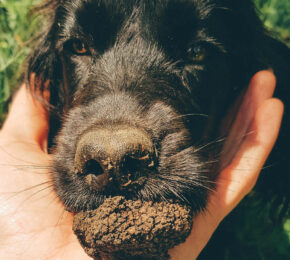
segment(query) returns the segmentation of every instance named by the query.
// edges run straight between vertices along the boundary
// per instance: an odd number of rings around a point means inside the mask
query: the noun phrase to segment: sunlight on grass
[[[266,27],[272,31],[273,31],[277,32],[279,37],[288,44],[289,48],[290,46],[290,1],[288,0],[255,0],[255,2],[260,12],[260,16]]]
[[[2,121],[7,109],[7,102],[14,88],[18,86],[23,69],[22,63],[30,51],[30,44],[34,34],[39,27],[39,23],[38,19],[32,16],[29,10],[33,4],[39,4],[41,0],[0,0],[0,122]]]

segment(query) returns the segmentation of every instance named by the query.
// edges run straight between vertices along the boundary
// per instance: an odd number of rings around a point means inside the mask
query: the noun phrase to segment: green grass
[[[31,15],[30,9],[33,4],[39,4],[41,0],[0,0],[0,126],[7,111],[7,105],[13,89],[18,87],[22,72],[24,70],[23,61],[30,51],[30,44],[33,38],[33,36],[39,27],[39,20]]]
[[[274,216],[270,204],[259,203],[254,192],[252,192],[241,204],[239,208],[236,212],[236,222],[238,225],[235,229],[235,234],[233,239],[237,241],[238,249],[240,253],[239,257],[230,257],[227,259],[244,260],[244,259],[251,260],[286,260],[290,259],[290,219],[284,218],[284,220],[273,221]],[[236,255],[236,252],[229,252],[229,255]],[[237,251],[237,248],[233,249]]]
[[[32,15],[30,11],[33,4],[39,4],[42,0],[0,0],[0,126],[5,116],[10,97],[13,89],[17,88],[22,79],[21,76],[24,69],[23,62],[31,50],[31,40],[40,27],[41,20]],[[244,259],[256,259],[267,260],[278,259],[290,259],[289,245],[290,237],[290,219],[286,219],[284,223],[267,230],[264,229],[269,227],[267,208],[261,211],[252,206],[253,210],[247,210],[241,215],[240,226],[240,230],[236,237],[240,240],[239,247],[244,253]],[[257,6],[260,11],[260,16],[269,30],[277,32],[278,37],[285,41],[290,48],[290,0],[255,0]],[[252,253],[253,258],[246,258]],[[234,259],[230,255],[228,259]],[[255,230],[251,229],[255,226]],[[257,254],[254,258],[253,254]]]
[[[260,16],[266,27],[272,31],[276,32],[279,37],[290,47],[290,1],[288,0],[255,0],[255,2],[260,12]]]

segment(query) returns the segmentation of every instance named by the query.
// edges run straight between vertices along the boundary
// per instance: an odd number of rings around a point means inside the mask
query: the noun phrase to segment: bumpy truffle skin
[[[191,230],[192,226],[192,212],[190,207],[176,203],[158,202],[146,202],[127,200],[123,197],[118,196],[106,199],[102,205],[95,210],[77,213],[74,218],[73,227],[74,231],[87,254],[95,259],[106,259],[110,260],[123,259],[169,259],[168,250],[173,247],[185,241]]]

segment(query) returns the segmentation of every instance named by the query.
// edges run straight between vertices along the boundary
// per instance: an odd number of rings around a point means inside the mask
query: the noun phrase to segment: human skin
[[[0,133],[0,259],[35,259],[39,260],[68,259],[90,259],[84,252],[72,230],[73,215],[65,210],[63,205],[58,199],[52,188],[51,176],[49,170],[50,156],[47,152],[48,116],[44,108],[30,96],[25,87],[21,86],[13,101],[6,121]],[[271,71],[261,71],[252,78],[226,145],[235,143],[236,136],[245,136],[239,145],[234,157],[228,165],[223,169],[218,177],[216,191],[210,195],[209,202],[206,210],[195,217],[192,232],[185,243],[179,245],[169,251],[173,260],[184,260],[195,259],[205,246],[222,219],[251,191],[255,184],[261,170],[276,140],[280,127],[283,111],[283,105],[281,101],[272,97],[276,83],[275,77]]]

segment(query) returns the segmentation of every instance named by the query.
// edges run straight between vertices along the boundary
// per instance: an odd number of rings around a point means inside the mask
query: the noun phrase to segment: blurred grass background
[[[21,75],[25,69],[23,65],[23,61],[30,51],[39,28],[41,28],[41,17],[36,17],[30,12],[33,5],[41,4],[41,0],[0,0],[0,127],[6,114],[11,94],[13,89],[17,88],[22,79]],[[240,216],[240,230],[237,235],[239,242],[237,250],[244,256],[240,259],[283,260],[290,259],[290,219],[285,219],[283,223],[275,226],[269,229],[272,225],[267,216],[269,215],[266,208],[262,211],[253,205],[248,205],[253,210],[248,210]],[[277,37],[281,38],[290,48],[290,0],[254,0],[260,13],[259,14],[268,29],[277,33]],[[229,251],[227,259],[234,260],[238,259],[235,253],[234,258]],[[251,229],[255,226],[255,230]]]
[[[0,0],[0,126],[4,119],[12,90],[17,88],[21,79],[22,72],[24,71],[23,61],[30,51],[31,46],[31,42],[33,42],[34,36],[38,28],[42,28],[39,25],[39,17],[33,16],[31,13],[31,7],[34,5],[40,4],[41,0]]]

